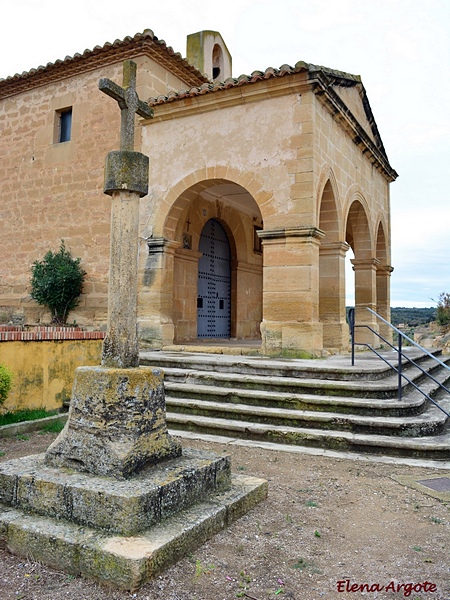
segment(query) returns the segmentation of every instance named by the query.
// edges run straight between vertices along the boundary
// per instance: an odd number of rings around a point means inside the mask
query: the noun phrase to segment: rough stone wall
[[[107,77],[122,84],[122,61],[114,64],[79,74],[64,80],[43,85],[0,101],[0,120],[2,124],[2,134],[0,138],[0,180],[2,203],[0,210],[0,310],[9,315],[19,313],[28,322],[47,321],[48,315],[29,298],[30,269],[33,261],[42,259],[47,250],[58,250],[61,238],[75,257],[80,257],[87,274],[80,305],[68,318],[71,323],[74,319],[79,324],[103,324],[106,320],[108,279],[110,215],[110,198],[103,194],[103,174],[105,157],[108,152],[119,147],[120,113],[117,103],[97,90],[99,77]],[[146,56],[136,57],[138,65],[137,90],[142,100],[167,92],[167,88],[180,89],[182,82]],[[55,144],[56,110],[73,107],[71,141]],[[139,146],[139,134],[135,143]]]

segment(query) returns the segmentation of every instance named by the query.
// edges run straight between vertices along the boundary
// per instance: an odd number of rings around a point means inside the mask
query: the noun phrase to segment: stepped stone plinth
[[[67,572],[84,575],[125,589],[134,590],[240,517],[267,496],[267,482],[256,478],[231,475],[230,457],[187,449],[183,450],[167,431],[162,370],[150,367],[121,369],[98,367],[80,367],[76,371],[69,417],[64,429],[46,453],[5,462],[0,465],[0,537],[6,540],[7,548],[14,554],[30,557]]]
[[[3,463],[0,467],[0,537],[6,538],[7,548],[14,554],[28,557],[73,574],[80,574],[122,588],[133,591],[239,518],[267,496],[267,482],[257,478],[231,475],[229,457],[185,449],[182,456],[144,469],[131,480],[119,480],[46,465],[42,454]]]

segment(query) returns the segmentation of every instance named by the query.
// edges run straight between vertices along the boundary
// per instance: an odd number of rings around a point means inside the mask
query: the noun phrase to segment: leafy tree
[[[394,326],[401,324],[412,327],[416,327],[421,325],[425,325],[430,322],[436,320],[436,308],[432,307],[426,308],[420,308],[412,307],[414,308],[400,307],[391,307],[391,321]]]
[[[7,397],[12,385],[12,381],[13,377],[11,371],[4,365],[0,364],[0,407],[4,403]]]
[[[442,326],[446,326],[450,325],[450,293],[443,292],[439,296],[437,304],[437,320],[438,324]]]
[[[31,269],[32,273],[31,284],[32,288],[31,297],[41,305],[45,306],[50,310],[52,317],[52,324],[64,324],[70,311],[74,309],[79,303],[79,297],[82,291],[83,282],[86,274],[80,266],[81,259],[74,259],[71,254],[65,247],[64,241],[62,239],[59,251],[55,253],[48,251],[42,261],[35,261]]]

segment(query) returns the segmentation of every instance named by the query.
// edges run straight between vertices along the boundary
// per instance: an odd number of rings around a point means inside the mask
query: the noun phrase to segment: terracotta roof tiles
[[[236,78],[228,78],[223,82],[205,83],[200,86],[194,86],[188,90],[184,89],[177,92],[170,91],[167,95],[162,95],[156,98],[151,98],[147,101],[151,106],[155,106],[182,99],[203,95],[207,93],[220,91],[278,77],[282,77],[304,71],[308,71],[312,74],[318,72],[325,74],[336,85],[341,85],[347,87],[361,83],[360,77],[343,72],[299,61],[293,67],[285,63],[279,68],[268,67],[265,71],[254,70],[250,75],[243,74]]]
[[[55,79],[59,77],[73,74],[90,67],[95,67],[111,58],[120,58],[124,55],[135,54],[141,51],[151,55],[158,62],[173,72],[190,85],[197,85],[207,81],[206,77],[170,46],[167,46],[164,40],[159,40],[152,30],[147,29],[142,33],[138,33],[133,36],[128,36],[121,40],[117,39],[113,42],[107,42],[102,46],[97,45],[92,49],[86,49],[82,54],[78,53],[31,69],[25,72],[0,79],[0,88],[7,94],[7,90],[13,93],[20,92],[25,85],[30,85],[41,80]]]

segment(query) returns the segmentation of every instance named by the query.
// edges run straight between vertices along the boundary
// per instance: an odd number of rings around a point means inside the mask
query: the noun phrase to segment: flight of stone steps
[[[403,398],[398,401],[398,375],[377,357],[364,352],[356,355],[355,367],[351,367],[350,356],[338,356],[320,360],[272,359],[260,357],[181,352],[140,352],[140,364],[160,367],[164,370],[168,428],[173,432],[188,431],[236,439],[243,439],[354,452],[437,460],[450,460],[450,419],[407,382],[403,381]],[[450,395],[438,391],[438,385],[425,379],[419,368],[405,364],[404,373],[450,413]],[[448,387],[450,372],[413,347],[410,352],[412,358],[436,379]],[[395,360],[395,355],[391,352],[390,360]],[[444,362],[450,359],[438,356]]]

